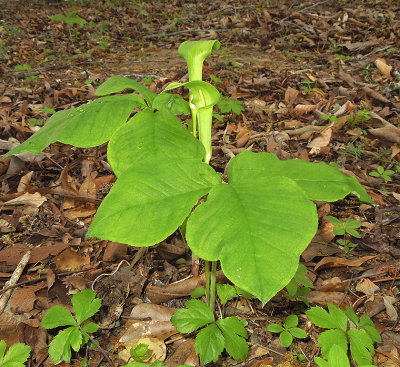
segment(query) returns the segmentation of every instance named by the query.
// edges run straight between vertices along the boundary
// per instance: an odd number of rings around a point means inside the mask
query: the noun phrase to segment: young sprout
[[[393,170],[385,170],[382,166],[378,166],[377,171],[373,171],[368,174],[373,177],[382,178],[385,182],[392,181],[391,177],[389,177],[395,173]]]

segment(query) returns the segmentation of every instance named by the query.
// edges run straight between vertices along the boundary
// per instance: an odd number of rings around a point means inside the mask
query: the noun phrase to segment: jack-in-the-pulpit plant
[[[108,141],[108,160],[118,179],[100,206],[89,228],[87,236],[139,246],[152,246],[165,239],[187,220],[185,237],[194,254],[208,261],[220,261],[223,272],[234,284],[257,297],[264,303],[286,286],[296,273],[300,255],[316,233],[318,222],[314,200],[332,202],[352,193],[365,202],[373,202],[358,181],[323,163],[310,163],[300,159],[281,161],[274,154],[243,151],[230,161],[227,170],[228,182],[224,182],[219,174],[207,164],[211,158],[211,123],[213,107],[219,100],[220,94],[212,85],[201,80],[203,60],[219,47],[219,41],[186,41],[178,49],[188,63],[190,80],[186,83],[172,83],[159,96],[131,78],[111,77],[97,89],[96,95],[100,98],[76,108],[56,112],[42,128],[27,140],[6,154],[8,156],[28,151],[37,154],[53,142],[60,142],[84,148],[97,146]],[[191,113],[193,118],[193,131],[188,131],[175,115]],[[189,103],[178,95],[165,92],[178,87],[190,88]],[[140,93],[117,94],[126,90]],[[195,138],[198,130],[200,141]],[[130,118],[133,111],[140,109]]]

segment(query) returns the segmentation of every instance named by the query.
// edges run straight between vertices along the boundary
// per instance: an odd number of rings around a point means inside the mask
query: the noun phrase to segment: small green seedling
[[[140,344],[135,347],[136,348],[131,348],[130,353],[131,356],[134,361],[139,362],[143,362],[149,359],[152,355],[152,350],[149,350],[149,345],[145,344]]]
[[[336,124],[339,124],[340,122],[338,118],[336,117],[338,116],[333,115],[331,116],[327,114],[323,114],[325,115],[322,115],[322,119],[325,120],[332,122]]]
[[[101,303],[101,299],[95,297],[95,292],[89,289],[86,289],[75,294],[72,298],[72,303],[75,315],[74,317],[67,309],[60,306],[54,306],[50,308],[43,318],[40,325],[46,329],[52,329],[64,326],[70,326],[59,332],[54,338],[50,344],[49,350],[49,354],[54,364],[64,361],[69,362],[71,358],[71,347],[75,352],[79,351],[82,346],[88,342],[89,338],[89,333],[93,333],[97,331],[99,326],[92,322],[85,322],[91,317],[100,309]]]
[[[313,285],[305,276],[307,272],[307,268],[303,264],[299,264],[297,271],[292,280],[287,284],[285,288],[287,292],[284,296],[289,299],[297,299],[303,302],[308,306],[309,304],[305,296],[310,292],[311,288],[314,288]],[[299,286],[302,285],[303,287]]]
[[[21,343],[17,343],[12,345],[6,353],[5,353],[7,346],[6,342],[4,340],[0,340],[0,367],[24,367],[24,363],[26,362],[29,357],[31,349],[28,345]]]
[[[293,338],[297,338],[302,339],[307,338],[307,333],[302,329],[297,327],[299,321],[297,315],[289,315],[285,320],[283,326],[276,324],[272,324],[267,327],[267,330],[274,333],[280,333],[280,340],[283,346],[287,348],[292,344]]]
[[[343,247],[346,254],[348,254],[351,248],[355,247],[357,245],[350,241],[350,237],[361,238],[360,233],[354,229],[361,227],[362,225],[361,221],[350,219],[342,222],[338,219],[332,216],[325,217],[336,226],[333,229],[333,233],[336,235],[343,235],[345,238],[337,240],[337,243]]]
[[[212,81],[217,84],[221,83],[222,81],[221,79],[213,74],[210,74],[210,77],[211,81]]]
[[[217,284],[217,294],[220,299],[222,305],[225,305],[228,301],[241,295],[248,299],[249,299],[253,298],[251,294],[235,286],[233,286],[229,284]]]
[[[221,97],[217,104],[218,107],[223,114],[232,112],[238,115],[243,111],[244,111],[244,108],[242,102],[226,97]]]
[[[41,126],[45,123],[44,122],[42,119],[30,118],[26,121],[28,121],[30,126]]]
[[[316,87],[316,83],[315,81],[305,80],[300,82],[302,83],[300,84],[304,84],[301,87],[302,90],[308,93],[309,92],[313,92],[315,87]]]
[[[72,11],[64,14],[56,14],[52,16],[49,16],[50,19],[54,21],[62,21],[72,27],[76,24],[87,24],[86,20],[78,16],[76,16],[77,12],[78,11]]]
[[[348,116],[347,119],[348,122],[353,125],[363,125],[363,123],[369,120],[370,120],[370,111],[365,109],[361,109],[363,110],[358,110],[354,116]]]
[[[373,171],[368,174],[373,177],[382,178],[385,182],[392,181],[392,179],[393,178],[389,177],[395,173],[393,170],[385,170],[382,166],[378,166],[376,171]]]
[[[307,358],[304,353],[302,353],[298,352],[295,348],[292,352],[293,357],[297,359],[301,362],[306,361],[307,359]]]
[[[202,297],[206,294],[205,292],[205,288],[201,286],[200,286],[196,288],[190,293],[191,298],[196,299]]]
[[[225,349],[230,356],[237,360],[244,360],[248,352],[248,346],[245,340],[248,336],[245,326],[245,322],[241,321],[236,317],[228,317],[215,321],[213,310],[200,300],[191,300],[184,303],[187,308],[177,310],[170,320],[180,333],[191,333],[197,330],[201,329],[198,333],[195,340],[195,349],[200,358],[202,364],[206,364],[212,361],[216,362],[223,351]]]
[[[328,363],[320,358],[318,366],[323,367],[329,366],[330,367],[346,366],[346,364],[334,364],[336,353],[331,352],[332,348],[337,352],[336,346],[343,350],[347,359],[347,353],[350,343],[350,352],[353,360],[360,366],[368,366],[372,364],[372,359],[371,354],[376,353],[372,344],[381,342],[381,337],[370,318],[366,315],[362,315],[359,319],[354,310],[349,307],[344,311],[328,302],[329,313],[321,307],[313,307],[309,310],[306,313],[312,323],[321,328],[328,329],[320,334],[318,341],[321,351],[322,356],[328,359]],[[350,319],[352,326],[348,327]]]

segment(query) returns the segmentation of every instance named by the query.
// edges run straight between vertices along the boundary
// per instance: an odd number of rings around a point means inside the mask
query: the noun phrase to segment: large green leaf
[[[103,96],[111,94],[120,92],[124,90],[133,90],[139,92],[146,100],[151,107],[152,103],[157,94],[147,88],[141,84],[131,79],[124,77],[115,76],[111,77],[98,87],[95,93],[96,96]]]
[[[228,174],[237,171],[242,174],[236,175],[235,182],[253,182],[256,178],[259,180],[282,176],[287,177],[295,181],[306,193],[309,199],[315,200],[332,202],[343,198],[352,192],[364,202],[373,203],[372,199],[368,195],[360,183],[353,177],[346,176],[335,168],[328,165],[322,162],[318,163],[312,163],[299,159],[282,161],[277,158],[276,155],[268,153],[255,153],[248,151],[244,151],[231,160],[228,169]]]
[[[283,177],[275,177],[269,180],[253,178],[253,182],[241,183],[237,181],[236,172],[230,172],[229,180],[234,183],[216,185],[211,190],[206,202],[198,206],[188,221],[186,235],[189,246],[196,255],[210,261],[220,260],[224,273],[233,283],[256,296],[265,303],[288,283],[296,272],[300,255],[307,246],[316,232],[318,223],[315,205],[307,198],[303,191],[293,180]]]
[[[101,204],[89,229],[87,236],[100,238],[137,246],[145,246],[154,245],[173,233],[183,222],[199,199],[207,193],[211,187],[221,182],[220,176],[210,167],[197,159],[174,159],[158,160],[150,159],[131,166],[116,182],[110,192]]]
[[[179,95],[177,94],[161,93],[155,97],[152,104],[152,108],[155,109],[160,110],[165,108],[169,110],[173,115],[186,114],[186,115],[190,114],[190,110],[189,103],[185,100]]]
[[[183,159],[190,158],[198,159],[200,162],[204,155],[204,149],[201,143],[190,134],[174,115],[164,110],[153,112],[149,110],[143,110],[135,115],[128,123],[122,126],[111,138],[108,148],[108,159],[116,175],[119,176],[125,170],[137,162],[140,162],[146,159],[152,159],[156,161],[166,160],[179,158]]]
[[[98,146],[108,141],[112,135],[127,119],[135,107],[144,107],[144,102],[138,95],[130,94],[131,95],[111,96],[97,99],[74,109],[63,110],[52,115],[44,126],[27,140],[7,153],[4,157],[24,152],[30,152],[38,155],[43,149],[56,141],[84,148]]]

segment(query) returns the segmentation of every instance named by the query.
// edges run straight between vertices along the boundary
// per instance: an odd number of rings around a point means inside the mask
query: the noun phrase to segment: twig
[[[257,346],[268,351],[279,355],[283,357],[284,357],[284,354],[281,353],[275,350],[262,345],[258,343],[253,343],[255,342],[251,343],[251,342],[248,344],[252,344]]]
[[[324,0],[309,6],[297,11],[299,13],[301,13],[307,10],[312,8],[326,3],[332,1],[330,0]],[[290,15],[280,20],[282,22],[292,17],[293,15],[294,14],[290,14]]]
[[[11,286],[16,284],[20,278],[24,269],[28,263],[31,257],[31,251],[27,251],[23,256],[20,261],[13,273],[9,281],[5,283],[5,287]],[[0,314],[3,312],[12,293],[13,292],[11,288],[8,288],[1,297],[0,300]]]
[[[130,265],[130,269],[134,269],[133,268],[138,261],[142,258],[147,251],[148,249],[148,247],[141,247],[136,253]]]
[[[208,30],[203,30],[200,29],[196,30],[185,30],[172,32],[160,34],[159,33],[153,34],[148,35],[143,37],[145,39],[156,38],[172,36],[187,33],[200,33],[204,32],[206,33],[211,31],[216,32],[222,32],[229,31],[228,29]]]
[[[22,285],[31,284],[46,280],[45,276],[40,278],[37,278],[31,279],[24,281],[11,285],[9,285],[4,288],[0,290],[0,295],[8,290],[16,288]],[[93,267],[83,270],[66,272],[58,274],[56,274],[58,277],[72,275],[72,274],[81,273],[88,271],[93,270]]]

